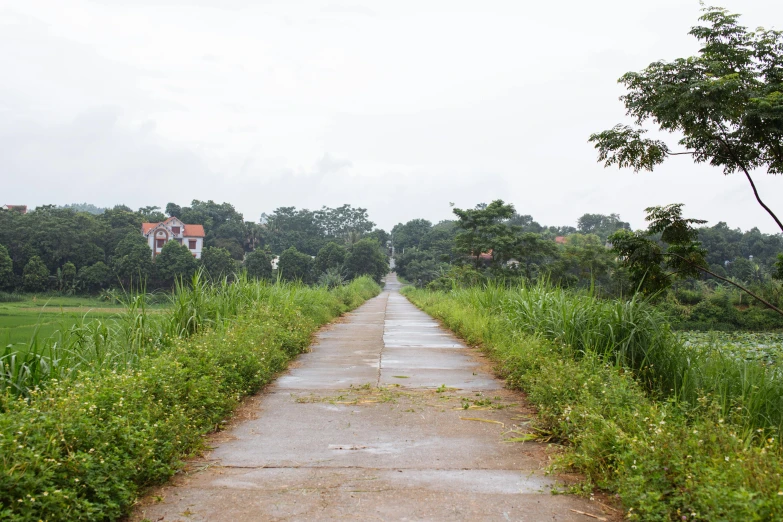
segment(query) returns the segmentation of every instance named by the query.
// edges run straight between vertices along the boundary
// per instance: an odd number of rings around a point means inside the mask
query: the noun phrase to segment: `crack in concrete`
[[[386,298],[384,308],[383,326],[381,330],[381,339],[380,343],[381,347],[378,358],[378,371],[377,375],[376,388],[380,388],[380,384],[382,373],[382,365],[383,351],[385,347],[385,341],[384,339],[386,331],[386,326],[388,310],[388,304],[391,293],[389,290],[385,290]]]

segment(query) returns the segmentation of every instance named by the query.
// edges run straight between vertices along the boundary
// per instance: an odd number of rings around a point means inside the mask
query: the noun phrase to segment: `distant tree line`
[[[229,203],[193,200],[188,207],[169,202],[164,211],[159,207],[149,206],[134,210],[122,204],[106,209],[85,203],[62,206],[46,205],[24,214],[16,211],[0,211],[0,291],[95,293],[113,287],[137,285],[142,282],[150,289],[171,287],[177,278],[188,278],[201,267],[210,278],[231,277],[240,270],[246,270],[250,277],[273,278],[272,258],[280,255],[279,275],[285,279],[300,279],[308,283],[316,283],[329,270],[332,275],[331,285],[366,273],[378,280],[387,272],[385,245],[389,235],[383,230],[374,230],[374,223],[368,220],[366,210],[345,205],[335,209],[325,207],[317,211],[283,207],[263,216],[259,222],[248,221]],[[195,259],[186,247],[172,241],[167,243],[155,260],[141,229],[142,222],[159,222],[173,215],[187,224],[203,224],[205,231],[204,247],[200,261]],[[327,246],[339,249],[342,255],[334,256],[317,265],[315,257]]]
[[[397,273],[412,284],[447,290],[456,285],[482,284],[490,280],[507,284],[548,282],[559,286],[589,288],[603,296],[629,296],[640,290],[669,310],[684,326],[705,329],[759,329],[783,327],[783,318],[772,311],[783,306],[783,289],[779,281],[783,278],[783,235],[765,234],[754,228],[746,232],[730,228],[724,221],[708,228],[699,220],[684,220],[679,217],[680,204],[652,210],[659,217],[648,230],[635,231],[616,214],[586,214],[578,219],[576,226],[543,226],[530,216],[518,214],[513,206],[498,200],[469,209],[454,208],[455,219],[433,224],[421,218],[396,225],[391,232]],[[663,210],[677,208],[673,215]]]
[[[632,291],[628,274],[608,239],[618,231],[631,231],[631,226],[616,214],[585,214],[577,220],[576,226],[544,226],[535,221],[532,216],[517,214],[513,206],[499,200],[488,204],[480,204],[472,209],[454,209],[456,219],[433,224],[425,219],[415,219],[396,225],[390,235],[396,252],[395,260],[398,273],[416,285],[426,285],[455,267],[468,267],[488,275],[507,278],[520,277],[533,282],[545,278],[551,282],[566,286],[582,286],[597,285],[613,292]],[[706,260],[711,270],[722,276],[734,278],[747,283],[769,281],[777,271],[778,254],[783,251],[783,237],[779,234],[765,234],[754,228],[746,232],[731,228],[723,221],[713,226],[697,228],[697,239],[706,253]]]

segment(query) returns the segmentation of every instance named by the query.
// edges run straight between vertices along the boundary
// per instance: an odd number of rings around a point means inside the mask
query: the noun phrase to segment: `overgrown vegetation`
[[[568,445],[568,451],[557,459],[554,467],[576,468],[586,475],[588,482],[618,494],[633,520],[776,520],[783,517],[783,463],[779,438],[783,421],[781,365],[746,359],[713,350],[707,345],[686,345],[670,331],[666,316],[645,300],[599,300],[589,293],[550,288],[544,285],[508,288],[493,285],[439,292],[408,288],[405,292],[413,301],[471,343],[480,345],[493,357],[511,386],[522,389],[538,410],[538,430]]]
[[[178,287],[170,311],[155,315],[148,314],[143,295],[129,295],[123,315],[114,322],[79,326],[46,339],[33,339],[20,360],[7,352],[2,361],[4,389],[0,395],[0,520],[111,520],[125,514],[143,488],[167,479],[179,466],[182,458],[202,449],[202,435],[217,428],[243,397],[258,390],[309,344],[311,334],[321,325],[379,292],[379,287],[367,277],[359,278],[330,290],[287,283],[274,284],[244,279],[231,283],[210,284],[197,277],[190,285]]]

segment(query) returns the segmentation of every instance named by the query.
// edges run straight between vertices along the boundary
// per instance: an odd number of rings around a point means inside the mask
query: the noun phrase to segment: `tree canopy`
[[[367,275],[373,278],[376,282],[380,282],[382,277],[385,276],[389,269],[388,261],[379,244],[371,239],[362,239],[352,246],[345,258],[344,264],[347,275],[351,278]]]
[[[475,208],[463,210],[458,208],[452,209],[457,218],[456,225],[460,230],[456,237],[456,249],[464,254],[474,258],[476,267],[480,265],[480,257],[482,253],[491,255],[494,264],[506,261],[512,258],[517,251],[519,244],[519,233],[522,228],[515,225],[510,225],[506,221],[515,215],[514,205],[506,204],[501,200],[496,200],[487,205],[479,205]]]
[[[247,254],[247,255],[244,261],[244,266],[247,271],[248,276],[255,279],[271,279],[273,272],[271,262],[271,258],[263,249],[257,249]]]
[[[720,8],[707,7],[699,20],[705,24],[693,27],[690,32],[702,45],[698,56],[654,62],[642,71],[625,73],[619,80],[629,91],[620,98],[637,126],[617,125],[612,129],[591,135],[590,140],[599,152],[599,159],[607,166],[629,167],[635,170],[651,170],[672,155],[690,155],[696,163],[707,163],[721,168],[725,174],[742,173],[747,179],[759,204],[768,212],[783,232],[783,225],[773,211],[762,201],[751,175],[753,170],[761,170],[771,174],[783,174],[783,32],[763,29],[751,31],[738,23],[739,16]],[[648,130],[640,126],[647,122],[653,122],[660,131],[679,134],[680,151],[675,151],[666,141],[644,137]]]
[[[312,272],[313,260],[311,256],[305,253],[299,252],[293,245],[280,254],[278,266],[279,273],[281,278],[288,281],[300,281],[304,283],[310,283],[312,279]]]

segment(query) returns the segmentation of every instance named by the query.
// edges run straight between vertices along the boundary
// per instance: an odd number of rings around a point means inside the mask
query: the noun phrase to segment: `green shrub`
[[[685,288],[677,288],[674,292],[675,297],[679,303],[689,305],[693,305],[697,304],[702,301],[703,297],[701,292],[697,290],[692,290]]]

